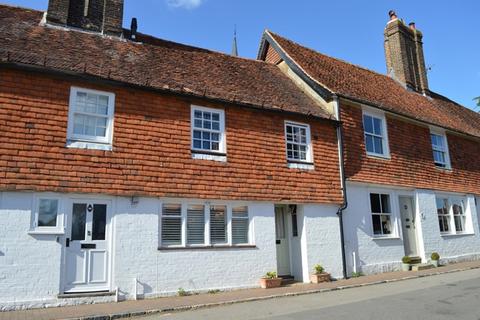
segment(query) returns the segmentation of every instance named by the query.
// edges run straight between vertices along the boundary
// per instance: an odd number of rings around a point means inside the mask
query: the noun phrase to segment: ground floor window
[[[436,202],[439,225],[439,229],[442,234],[450,234],[463,233],[467,231],[466,224],[467,226],[467,217],[465,211],[465,202],[463,199],[444,197],[437,197]]]
[[[166,204],[162,205],[160,246],[164,247],[175,246],[187,246],[234,245],[249,244],[249,224],[250,220],[247,206],[224,205],[179,204]]]
[[[392,233],[392,226],[390,196],[389,194],[370,193],[370,202],[372,218],[373,234],[376,236],[390,236]]]

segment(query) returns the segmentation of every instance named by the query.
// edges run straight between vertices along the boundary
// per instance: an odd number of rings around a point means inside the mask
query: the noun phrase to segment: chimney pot
[[[136,40],[138,25],[137,18],[132,18],[131,25],[131,38],[132,40]]]
[[[410,29],[415,30],[416,28],[415,22],[410,22],[409,25]]]
[[[390,10],[388,13],[388,14],[390,18],[390,20],[394,20],[397,19],[397,15],[395,11],[394,10]]]

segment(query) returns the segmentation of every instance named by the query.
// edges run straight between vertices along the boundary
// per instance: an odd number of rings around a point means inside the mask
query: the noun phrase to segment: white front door
[[[65,280],[64,293],[81,292],[106,291],[110,290],[109,283],[110,269],[109,242],[110,206],[109,202],[95,201],[78,201],[76,200],[71,203],[67,218],[67,224],[65,248]]]
[[[413,198],[406,196],[399,196],[399,203],[402,220],[403,239],[404,243],[405,251],[405,255],[410,256],[418,256],[417,245],[416,230],[415,211],[413,205]]]
[[[279,206],[275,208],[275,218],[276,244],[277,266],[277,274],[281,276],[291,275],[290,266],[290,257],[289,240],[287,222],[287,211],[285,206]]]

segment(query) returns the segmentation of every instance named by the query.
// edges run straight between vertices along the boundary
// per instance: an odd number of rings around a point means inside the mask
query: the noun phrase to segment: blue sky
[[[429,74],[430,88],[468,107],[475,107],[474,97],[480,96],[480,21],[478,17],[480,10],[480,0],[469,0],[453,2],[446,0],[370,0],[366,1],[350,0],[321,1],[315,0],[297,0],[293,1],[277,0],[125,0],[125,13],[124,26],[129,27],[132,16],[139,19],[139,31],[165,39],[229,53],[231,49],[233,29],[237,24],[239,52],[241,56],[255,58],[262,32],[266,28],[323,53],[384,73],[386,69],[383,48],[383,29],[388,19],[387,11],[394,9],[407,23],[415,20],[417,27],[424,33],[424,48],[427,66],[431,67]],[[47,7],[48,0],[0,0],[0,2],[43,10]]]

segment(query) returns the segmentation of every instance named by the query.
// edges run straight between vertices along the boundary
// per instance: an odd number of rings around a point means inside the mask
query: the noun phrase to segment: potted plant
[[[272,288],[280,287],[282,282],[282,278],[278,277],[276,272],[272,271],[268,272],[267,272],[265,276],[261,278],[260,285],[261,283],[261,288],[265,289]]]
[[[404,256],[402,259],[402,271],[409,271],[410,269],[411,258],[408,256]]]
[[[310,277],[311,282],[314,283],[328,282],[332,279],[330,279],[330,274],[326,272],[325,273],[324,267],[319,264],[316,264],[314,267],[314,272]]]
[[[431,261],[432,265],[435,265],[433,266],[437,267],[439,266],[439,262],[440,256],[437,252],[433,252],[431,255]]]

